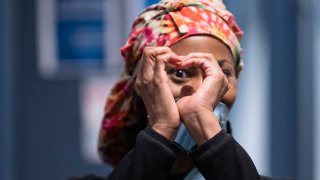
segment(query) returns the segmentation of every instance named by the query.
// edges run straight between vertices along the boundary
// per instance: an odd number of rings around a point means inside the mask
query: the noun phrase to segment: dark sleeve
[[[160,179],[166,179],[168,176],[178,153],[182,150],[181,146],[167,139],[154,131],[150,128],[147,128],[138,134],[135,147],[124,157],[111,173],[107,180],[129,180]]]
[[[244,149],[237,143],[231,135],[222,130],[215,136],[207,142],[200,146],[196,147],[190,152],[190,156],[193,160],[199,170],[206,179],[225,180],[235,179],[240,180],[259,180],[260,177],[251,159]]]
[[[294,178],[292,177],[287,177],[277,178],[273,178],[265,176],[261,176],[261,179],[259,180],[294,180]]]

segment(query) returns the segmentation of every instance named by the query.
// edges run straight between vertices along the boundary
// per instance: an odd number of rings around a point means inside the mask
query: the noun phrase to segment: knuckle
[[[172,50],[168,47],[164,46],[160,47],[158,48],[160,48],[164,51],[167,51],[165,52],[170,51]]]
[[[137,79],[135,82],[135,86],[136,88],[140,88],[142,84],[140,79]]]
[[[135,87],[139,92],[143,92],[148,89],[145,88],[148,87],[150,84],[150,80],[146,78],[141,78],[143,79],[136,80],[135,83]]]
[[[152,48],[150,47],[145,47],[143,50],[143,54],[145,55],[149,55],[152,51]]]
[[[161,64],[167,62],[167,59],[168,57],[164,55],[160,56],[159,55],[156,59],[158,62],[159,63]]]
[[[142,75],[141,77],[136,80],[136,83],[140,86],[144,86],[144,85],[149,83],[150,81],[150,77],[146,76],[147,75]]]
[[[155,59],[158,61],[165,61],[165,57],[163,56],[159,56]]]
[[[155,51],[156,55],[164,54],[172,51],[170,49],[169,47],[157,47],[156,49],[156,53]]]
[[[149,78],[145,77],[143,77],[141,82],[141,86],[145,86],[149,84],[150,82]]]
[[[154,56],[152,57],[156,57],[160,55],[172,52],[170,48],[169,47],[153,46],[148,46],[143,49],[143,53],[144,59],[149,59],[149,57]]]
[[[149,55],[153,53],[157,48],[156,46],[148,46],[143,49],[144,54]]]

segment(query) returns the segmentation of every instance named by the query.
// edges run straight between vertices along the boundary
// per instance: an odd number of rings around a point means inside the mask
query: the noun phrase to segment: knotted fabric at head
[[[148,7],[138,17],[134,22],[131,32],[126,43],[121,49],[121,53],[125,61],[125,67],[119,81],[117,82],[108,98],[105,108],[105,112],[102,123],[99,140],[99,153],[104,162],[114,165],[118,163],[125,154],[133,147],[137,133],[146,127],[145,107],[142,102],[135,98],[135,93],[133,87],[134,79],[133,75],[137,64],[142,55],[144,48],[148,46],[169,46],[188,36],[197,35],[206,35],[215,37],[228,46],[232,54],[235,66],[236,68],[241,62],[241,48],[239,42],[243,33],[235,21],[233,16],[225,7],[221,0],[163,0],[158,3]]]

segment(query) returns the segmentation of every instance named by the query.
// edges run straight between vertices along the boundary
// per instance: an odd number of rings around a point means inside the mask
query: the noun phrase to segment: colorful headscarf
[[[121,53],[125,61],[125,67],[119,81],[117,82],[108,98],[105,108],[105,112],[100,132],[99,143],[99,153],[104,162],[114,165],[118,163],[121,159],[134,145],[136,136],[138,132],[146,127],[146,111],[144,106],[140,99],[136,97],[133,86],[133,74],[137,63],[141,57],[145,46],[169,46],[177,42],[182,39],[192,35],[208,35],[217,38],[227,45],[232,53],[235,66],[239,65],[241,61],[241,48],[239,42],[243,33],[235,21],[233,16],[226,8],[221,0],[163,0],[158,3],[148,7],[139,16],[133,23],[132,30],[126,43],[121,49]]]

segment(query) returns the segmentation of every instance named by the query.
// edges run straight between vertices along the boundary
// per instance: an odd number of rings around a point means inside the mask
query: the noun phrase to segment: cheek
[[[169,81],[169,85],[173,95],[173,97],[178,97],[179,95],[180,90],[181,88],[176,84],[170,80]]]
[[[235,84],[230,84],[230,88],[229,89],[224,96],[223,96],[221,101],[226,104],[230,109],[234,103],[236,99],[237,92],[237,88]]]

